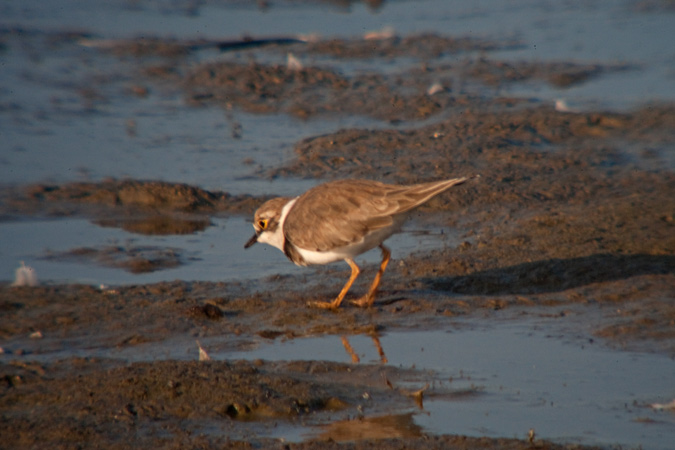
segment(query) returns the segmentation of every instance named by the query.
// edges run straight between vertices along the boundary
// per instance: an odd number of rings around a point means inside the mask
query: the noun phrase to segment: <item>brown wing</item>
[[[289,213],[284,224],[284,232],[286,239],[296,246],[310,250],[323,251],[359,242],[368,230],[372,231],[393,225],[395,215],[407,212],[452,186],[464,182],[468,178],[459,178],[451,180],[408,186],[389,185],[369,180],[344,180],[326,183],[309,190],[299,198]]]

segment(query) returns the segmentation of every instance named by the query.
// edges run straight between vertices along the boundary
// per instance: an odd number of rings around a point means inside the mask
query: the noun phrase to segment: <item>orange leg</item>
[[[362,307],[368,307],[372,305],[374,301],[376,294],[378,288],[383,274],[387,266],[390,259],[390,252],[388,248],[381,244],[380,243],[380,248],[382,252],[382,261],[380,267],[370,288],[367,294],[359,299],[352,302],[352,304]]]
[[[350,265],[351,269],[351,274],[349,279],[342,289],[337,298],[331,302],[313,302],[309,305],[316,307],[327,309],[331,309],[335,310],[339,307],[345,296],[360,273],[360,269],[352,259],[344,259]]]

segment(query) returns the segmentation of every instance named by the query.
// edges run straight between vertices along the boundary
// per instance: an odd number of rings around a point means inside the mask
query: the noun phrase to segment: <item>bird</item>
[[[303,266],[325,264],[343,260],[351,267],[351,275],[337,297],[332,301],[311,302],[312,306],[334,310],[339,308],[351,286],[360,274],[360,267],[354,262],[355,257],[377,247],[381,250],[382,258],[379,269],[366,295],[350,303],[362,307],[372,307],[383,274],[390,260],[391,252],[382,242],[400,230],[410,212],[435,196],[478,175],[410,185],[394,185],[372,180],[348,179],[327,182],[314,187],[297,197],[276,197],[265,202],[255,211],[253,223],[255,233],[244,245],[245,250],[258,242],[273,246],[281,250],[295,265]]]

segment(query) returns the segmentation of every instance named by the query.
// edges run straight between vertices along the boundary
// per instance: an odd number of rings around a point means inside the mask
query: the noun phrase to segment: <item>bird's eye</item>
[[[258,226],[262,229],[264,230],[267,226],[268,224],[268,220],[266,219],[262,219],[258,221]]]

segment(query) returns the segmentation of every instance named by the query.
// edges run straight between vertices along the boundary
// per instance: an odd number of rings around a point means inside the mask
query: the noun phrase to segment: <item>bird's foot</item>
[[[365,308],[369,307],[373,304],[374,300],[375,297],[366,295],[356,300],[349,301],[351,302],[349,303],[355,306]]]
[[[338,309],[340,303],[336,304],[333,300],[332,302],[320,301],[311,301],[306,304],[310,307],[315,308],[325,309],[334,311]]]

